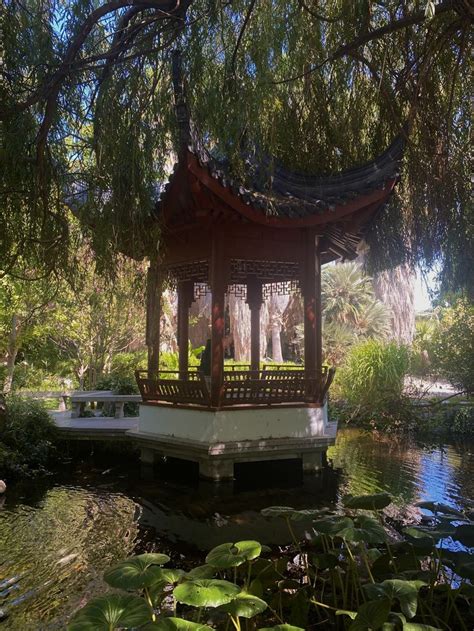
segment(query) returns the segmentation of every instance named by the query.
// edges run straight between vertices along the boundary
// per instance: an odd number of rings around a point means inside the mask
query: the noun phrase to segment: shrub
[[[404,383],[404,379],[409,369],[409,353],[406,347],[393,342],[387,343],[374,340],[369,340],[355,346],[350,352],[344,365],[340,372],[340,381],[343,396],[350,405],[372,405],[377,401],[392,401],[401,399]]]
[[[434,333],[432,344],[434,367],[456,387],[471,394],[474,390],[474,305],[464,298],[457,300],[453,306],[444,309],[441,313],[440,323]]]
[[[474,407],[464,407],[457,410],[454,416],[453,421],[449,429],[452,433],[456,434],[460,434],[468,436],[474,436]]]
[[[30,475],[47,471],[46,467],[53,461],[55,454],[55,448],[54,444],[57,438],[57,430],[49,414],[40,402],[25,399],[13,398],[8,398],[6,413],[1,434],[0,451],[0,476],[7,475]]]

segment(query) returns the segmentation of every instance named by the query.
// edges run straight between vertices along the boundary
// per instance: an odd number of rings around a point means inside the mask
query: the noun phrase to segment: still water
[[[285,505],[297,508],[324,507],[336,508],[343,495],[389,491],[395,501],[387,510],[393,523],[399,525],[420,519],[420,510],[414,506],[416,501],[429,499],[448,504],[458,509],[474,510],[474,444],[409,441],[370,435],[357,430],[344,429],[339,432],[337,444],[328,451],[328,465],[322,474],[302,477],[292,465],[243,471],[239,483],[219,485],[193,481],[193,472],[171,462],[155,471],[154,479],[145,480],[135,464],[117,458],[105,464],[104,458],[88,457],[46,479],[11,486],[0,502],[0,608],[7,616],[0,624],[0,631],[35,631],[64,629],[68,617],[92,595],[106,590],[100,576],[106,567],[134,552],[163,551],[170,555],[173,563],[184,567],[202,561],[202,552],[222,542],[253,538],[269,544],[287,543],[285,524],[261,518],[260,509],[272,505]],[[254,488],[257,480],[262,488]]]

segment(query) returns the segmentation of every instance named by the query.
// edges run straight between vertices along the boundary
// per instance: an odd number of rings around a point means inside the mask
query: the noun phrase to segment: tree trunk
[[[234,348],[234,360],[241,362],[250,362],[251,338],[251,325],[250,310],[248,305],[245,300],[230,293],[228,297],[230,324],[230,330],[233,338]]]
[[[14,314],[12,317],[12,324],[9,336],[6,357],[6,364],[7,372],[3,387],[3,393],[7,394],[11,392],[15,366],[15,363],[19,348],[19,341],[20,323],[18,315]]]
[[[391,310],[392,314],[392,327],[391,338],[400,343],[407,344],[411,344],[415,333],[415,314],[414,301],[415,271],[407,264],[403,264],[393,269],[378,273],[375,277],[373,283],[375,296]]]

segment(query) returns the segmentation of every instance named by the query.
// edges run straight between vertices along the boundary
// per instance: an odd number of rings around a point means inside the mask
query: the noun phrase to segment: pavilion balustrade
[[[334,376],[334,369],[324,366],[319,374],[316,370],[311,371],[300,367],[267,365],[260,370],[243,370],[241,366],[230,366],[224,368],[222,384],[216,406],[212,399],[208,379],[197,369],[185,371],[174,370],[160,370],[151,374],[147,371],[136,371],[136,378],[143,400],[149,403],[166,403],[203,406],[216,408],[243,405],[306,404],[322,404]]]

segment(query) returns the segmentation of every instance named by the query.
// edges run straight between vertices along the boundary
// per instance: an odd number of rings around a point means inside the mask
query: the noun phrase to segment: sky
[[[429,295],[429,290],[433,291],[435,289],[436,283],[437,270],[433,270],[423,277],[420,270],[417,270],[417,273],[415,285],[415,312],[420,312],[431,308],[432,304]]]

